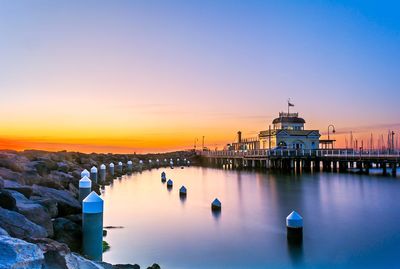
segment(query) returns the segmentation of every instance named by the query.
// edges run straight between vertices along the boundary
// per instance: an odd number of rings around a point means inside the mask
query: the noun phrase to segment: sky
[[[400,7],[398,1],[252,1],[219,0],[205,1],[129,1],[125,0],[85,1],[0,0],[0,148],[18,149],[72,150],[86,152],[156,152],[193,148],[196,140],[199,147],[204,135],[206,146],[213,149],[234,141],[238,130],[246,137],[255,137],[260,130],[265,130],[278,113],[287,109],[287,98],[296,105],[292,110],[305,118],[307,129],[319,129],[324,139],[329,124],[335,125],[338,147],[343,145],[351,130],[358,139],[368,139],[372,132],[375,138],[392,130],[400,133]]]

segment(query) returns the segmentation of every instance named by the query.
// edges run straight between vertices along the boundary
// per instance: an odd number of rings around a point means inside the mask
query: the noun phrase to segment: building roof
[[[271,134],[272,136],[281,134],[286,133],[289,135],[294,136],[307,136],[313,133],[316,133],[320,137],[319,130],[293,130],[283,129],[279,129],[277,130],[271,130]],[[269,136],[269,130],[265,130],[267,131],[261,131],[259,134],[260,138],[261,137]]]
[[[295,123],[304,124],[305,122],[306,121],[302,118],[298,117],[277,117],[279,118],[275,118],[272,123],[274,124],[283,123]]]

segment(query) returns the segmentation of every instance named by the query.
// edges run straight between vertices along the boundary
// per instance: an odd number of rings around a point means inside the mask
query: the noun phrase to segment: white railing
[[[323,149],[314,150],[308,149],[277,149],[273,150],[263,149],[256,150],[232,150],[210,151],[199,151],[198,154],[208,157],[231,157],[235,158],[250,157],[284,157],[361,157],[396,158],[400,158],[400,151],[398,150],[393,151],[385,150],[363,150],[359,151],[346,149],[333,149],[329,150]]]

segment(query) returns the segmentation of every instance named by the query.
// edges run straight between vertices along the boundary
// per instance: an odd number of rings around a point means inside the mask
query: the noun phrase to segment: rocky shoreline
[[[194,152],[184,151],[161,154],[132,155],[126,154],[86,154],[74,152],[51,152],[30,150],[21,152],[11,151],[0,151],[0,254],[0,269],[5,268],[64,269],[81,268],[85,269],[140,268],[137,264],[133,265],[129,264],[112,265],[104,262],[92,262],[81,255],[82,223],[81,205],[78,200],[78,186],[82,171],[93,166],[100,167],[101,164],[117,163],[120,161],[125,164],[123,172],[112,176],[108,172],[104,185],[110,184],[114,178],[126,173],[126,164],[129,159],[133,162],[133,172],[158,166],[156,159],[163,160],[173,158],[187,159],[196,164],[196,158]],[[93,182],[91,189],[99,193],[102,186]],[[161,267],[156,263],[147,268],[156,269]],[[143,164],[139,164],[139,160],[143,160]],[[149,160],[154,160],[150,164]]]

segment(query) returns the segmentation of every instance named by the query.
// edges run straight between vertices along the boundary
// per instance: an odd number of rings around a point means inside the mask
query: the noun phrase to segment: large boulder
[[[3,230],[5,229],[0,228],[0,235],[9,236],[9,233],[8,235],[7,231]]]
[[[59,215],[62,216],[73,214],[81,213],[81,205],[77,199],[69,192],[64,190],[58,190],[46,187],[35,185],[32,186],[32,188],[35,196],[36,195],[53,199],[57,202],[58,206]]]
[[[10,210],[16,210],[16,201],[15,199],[10,192],[3,189],[4,190],[0,190],[0,207]]]
[[[16,205],[18,212],[23,215],[31,221],[43,227],[47,230],[48,236],[53,237],[53,226],[50,215],[46,209],[40,204],[28,199],[20,193],[16,191],[11,190],[7,192],[9,192],[16,201]]]
[[[47,211],[50,215],[51,218],[54,218],[58,216],[58,205],[57,201],[51,198],[49,198],[38,196],[32,196],[31,195],[30,200],[34,201],[38,203],[47,209]]]
[[[21,173],[15,172],[9,169],[4,167],[0,167],[0,177],[2,177],[4,179],[15,181],[21,184],[25,184],[25,182],[21,175]]]
[[[7,236],[0,235],[0,269],[42,269],[44,258],[43,252],[41,251],[39,247],[34,244],[26,242],[25,241]]]
[[[75,268],[84,269],[104,269],[104,267],[80,256],[74,253],[70,253],[65,256],[66,266],[67,269],[77,269]]]
[[[7,231],[7,233],[14,237],[22,239],[35,238],[47,237],[48,234],[45,228],[36,224],[29,220],[23,215],[17,212],[11,211],[0,207],[0,227]]]
[[[81,247],[82,237],[82,231],[81,226],[70,220],[65,218],[57,218],[53,221],[54,233],[54,239],[58,241],[59,242],[67,244],[71,250],[75,251],[79,251]]]

